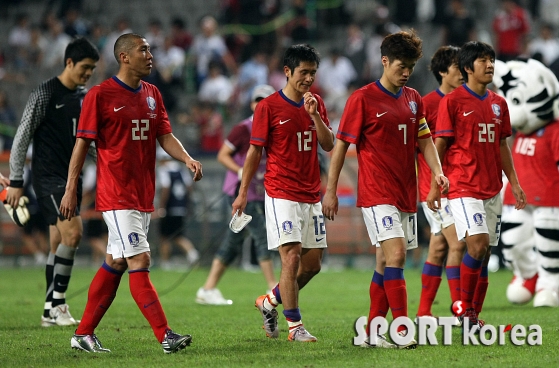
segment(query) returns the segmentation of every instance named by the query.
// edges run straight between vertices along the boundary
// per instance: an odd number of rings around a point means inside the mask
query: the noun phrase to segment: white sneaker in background
[[[197,292],[195,301],[199,304],[206,305],[232,305],[234,301],[225,299],[217,288],[206,290],[202,287],[197,290]]]
[[[55,320],[56,325],[63,326],[78,325],[80,321],[73,318],[69,312],[69,306],[66,304],[62,304],[51,308],[49,313],[51,318]]]

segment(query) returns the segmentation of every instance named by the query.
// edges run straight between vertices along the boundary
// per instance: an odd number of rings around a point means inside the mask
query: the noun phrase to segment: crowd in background
[[[159,87],[171,117],[175,135],[195,154],[215,156],[229,130],[235,123],[251,114],[249,102],[253,87],[267,83],[277,90],[286,85],[281,58],[286,45],[307,42],[318,46],[322,58],[313,90],[323,96],[334,131],[337,126],[347,98],[356,89],[379,78],[382,73],[380,58],[380,44],[385,35],[428,22],[440,37],[423,41],[434,49],[445,44],[460,46],[467,41],[478,39],[493,44],[499,59],[508,60],[518,57],[533,57],[543,62],[559,76],[559,1],[545,0],[497,0],[498,10],[489,17],[491,24],[480,24],[483,2],[476,0],[382,0],[361,2],[370,12],[363,12],[356,1],[339,1],[336,6],[320,11],[310,7],[306,0],[222,0],[216,13],[202,15],[196,24],[189,24],[184,16],[176,14],[166,18],[155,13],[144,26],[132,27],[129,15],[121,15],[110,25],[88,17],[83,11],[85,0],[49,0],[43,15],[20,13],[6,20],[12,23],[7,35],[0,40],[0,151],[9,151],[21,115],[3,81],[17,85],[37,85],[37,71],[52,76],[62,70],[64,49],[73,37],[80,36],[89,38],[100,50],[101,58],[91,84],[96,84],[116,73],[117,64],[113,54],[114,41],[122,34],[132,32],[145,35],[154,57],[154,69],[146,80]],[[26,0],[9,0],[3,6],[18,5]],[[330,29],[344,29],[335,34]],[[422,87],[409,84],[422,92]],[[332,34],[339,38],[330,41]],[[425,53],[424,60],[432,56]]]
[[[112,47],[119,34],[134,32],[145,35],[154,56],[154,70],[147,80],[160,88],[174,124],[188,131],[186,143],[202,153],[216,153],[227,130],[238,119],[249,113],[248,98],[254,86],[266,83],[280,89],[285,81],[280,60],[284,47],[293,43],[321,41],[321,26],[345,28],[343,38],[322,48],[322,60],[315,89],[324,99],[335,121],[343,109],[347,97],[355,89],[378,78],[380,74],[380,42],[385,35],[430,20],[442,36],[438,42],[460,46],[466,41],[485,38],[475,13],[477,0],[404,0],[370,2],[373,8],[370,19],[362,19],[349,2],[341,2],[338,6],[318,14],[310,14],[306,0],[291,0],[287,5],[279,0],[223,0],[219,11],[201,17],[197,24],[188,24],[180,14],[164,20],[156,14],[142,28],[133,29],[127,16],[119,16],[111,27],[91,19],[82,13],[83,0],[64,0],[56,10],[56,1],[51,0],[39,20],[27,13],[16,14],[5,44],[0,44],[0,79],[24,82],[36,69],[51,73],[62,69],[64,48],[74,36],[88,37],[101,51],[102,57],[93,79],[95,84],[114,74],[117,67]],[[499,58],[506,60],[520,56],[535,57],[559,73],[559,40],[557,31],[559,20],[552,17],[553,2],[542,0],[523,3],[519,0],[499,0],[499,7],[492,20],[492,37],[484,40],[494,44]],[[9,151],[19,114],[11,106],[7,94],[0,83],[0,121],[1,149]],[[256,26],[260,30],[286,11],[289,19],[279,26],[255,33],[236,31],[230,25]],[[188,104],[181,103],[185,96],[193,97]]]

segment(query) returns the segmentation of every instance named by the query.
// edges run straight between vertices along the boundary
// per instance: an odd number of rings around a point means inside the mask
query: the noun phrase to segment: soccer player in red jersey
[[[446,160],[448,177],[452,184],[448,194],[449,204],[454,218],[458,239],[466,241],[467,250],[460,267],[461,289],[461,298],[464,311],[464,323],[467,318],[471,328],[479,328],[484,323],[478,323],[478,316],[481,310],[488,286],[487,264],[490,256],[490,246],[496,246],[499,238],[502,208],[500,193],[503,185],[502,172],[508,177],[516,202],[515,207],[520,210],[526,206],[526,196],[519,184],[506,138],[512,133],[508,108],[505,99],[486,87],[493,81],[495,52],[491,46],[482,42],[472,41],[462,46],[459,56],[459,65],[465,83],[443,98],[439,105],[436,132],[436,145],[440,158]]]
[[[294,45],[287,49],[284,56],[284,73],[288,80],[284,88],[261,101],[257,106],[254,114],[251,143],[243,168],[242,179],[238,196],[232,205],[234,214],[245,210],[249,185],[258,167],[264,147],[267,154],[266,172],[264,177],[266,226],[268,235],[268,249],[279,251],[282,264],[279,284],[269,294],[257,298],[255,305],[260,310],[264,323],[264,328],[268,337],[275,338],[279,336],[276,306],[282,302],[289,329],[288,339],[292,341],[315,342],[316,338],[307,331],[302,324],[298,301],[299,291],[320,271],[323,250],[326,246],[326,235],[320,200],[320,175],[317,148],[318,143],[326,151],[333,149],[333,136],[323,101],[319,96],[310,92],[320,61],[318,53],[310,45]]]
[[[431,171],[422,154],[417,155],[419,200],[430,226],[431,234],[428,255],[422,271],[422,289],[417,316],[432,316],[431,308],[442,279],[443,263],[446,258],[446,271],[452,302],[460,300],[460,265],[464,254],[465,244],[457,239],[453,216],[448,205],[446,196],[441,197],[437,186],[431,186]],[[462,84],[463,80],[458,64],[459,48],[454,46],[442,46],[436,51],[431,60],[430,69],[439,84],[438,88],[423,97],[427,122],[431,132],[436,132],[438,105],[443,97]],[[428,202],[440,201],[440,209],[434,212],[429,209]],[[446,166],[443,161],[443,171],[446,171]]]
[[[354,92],[346,103],[337,135],[338,140],[331,160],[326,193],[323,200],[323,212],[327,219],[333,220],[338,211],[337,184],[348,147],[352,143],[356,144],[359,168],[357,206],[361,207],[367,229],[372,242],[378,246],[376,269],[371,282],[369,324],[374,317],[386,317],[389,306],[394,318],[407,315],[407,293],[403,272],[407,249],[417,248],[416,230],[417,186],[415,164],[415,151],[418,146],[435,176],[436,182],[445,193],[448,188],[448,180],[444,175],[426,122],[422,98],[416,90],[405,86],[418,60],[422,55],[422,40],[414,32],[399,32],[385,37],[381,45],[383,73],[380,79]],[[370,345],[367,340],[362,346],[391,348],[396,347],[379,334],[376,345]],[[397,347],[411,349],[417,347],[417,341],[413,340]],[[398,330],[401,335],[408,334],[403,325]]]
[[[129,33],[119,37],[115,43],[114,54],[120,66],[117,75],[92,88],[85,98],[78,127],[77,138],[70,163],[66,190],[60,206],[60,213],[68,219],[73,217],[76,206],[76,194],[77,182],[89,145],[95,140],[98,155],[96,209],[103,212],[103,217],[109,229],[109,238],[105,262],[92,280],[83,317],[71,340],[71,347],[89,352],[108,352],[93,333],[114,299],[123,273],[128,269],[130,289],[133,298],[152,328],[165,353],[172,353],[182,349],[191,343],[191,336],[174,333],[169,327],[156,291],[149,278],[150,252],[147,236],[150,220],[150,212],[154,211],[156,140],[171,157],[184,163],[194,174],[194,182],[202,178],[202,165],[193,159],[171,132],[171,126],[159,91],[155,86],[140,80],[151,73],[153,59],[149,45],[143,36]]]

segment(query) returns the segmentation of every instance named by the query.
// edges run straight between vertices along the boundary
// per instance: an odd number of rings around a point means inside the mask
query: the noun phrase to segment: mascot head
[[[525,134],[529,134],[539,129],[559,117],[559,83],[553,72],[538,61],[529,58],[527,61],[513,60],[505,63],[499,60],[495,60],[495,70],[493,82],[497,89],[497,93],[505,97],[509,108],[511,123],[513,128]]]

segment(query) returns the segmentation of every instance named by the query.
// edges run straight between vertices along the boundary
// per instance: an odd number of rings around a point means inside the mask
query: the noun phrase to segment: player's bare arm
[[[237,164],[233,158],[234,150],[226,144],[223,144],[218,152],[217,156],[217,160],[226,168],[231,171],[238,174],[240,179],[242,176],[242,167]]]
[[[77,138],[72,154],[69,166],[68,174],[68,178],[64,195],[59,208],[60,212],[65,218],[69,220],[74,216],[77,205],[77,194],[78,180],[90,145],[92,141],[91,139]]]
[[[252,179],[255,174],[261,160],[263,147],[251,144],[249,150],[248,150],[246,159],[244,163],[242,174],[242,178],[241,183],[239,189],[239,193],[237,197],[232,205],[232,215],[234,215],[238,210],[239,214],[243,213],[247,203],[247,195],[249,186]]]
[[[444,194],[448,192],[449,187],[449,183],[448,178],[445,177],[442,170],[441,162],[439,158],[438,152],[431,138],[419,139],[418,142],[419,148],[431,170],[437,185],[440,189],[440,192]],[[436,210],[440,208],[440,195],[436,202],[432,197],[430,202],[427,198],[428,207],[432,210]]]
[[[525,208],[527,203],[525,194],[519,183],[517,175],[514,166],[510,149],[506,139],[501,139],[500,144],[500,152],[502,168],[506,176],[510,183],[512,192],[516,200],[515,209],[519,210]]]
[[[338,209],[338,198],[336,193],[337,191],[338,182],[341,171],[344,164],[346,154],[350,143],[342,140],[338,139],[334,148],[333,154],[332,156],[328,173],[328,180],[326,192],[323,198],[322,207],[322,211],[326,218],[330,220],[334,220],[334,216],[337,215]]]
[[[158,141],[162,148],[173,158],[185,163],[185,164],[190,171],[194,173],[193,178],[194,181],[199,181],[203,176],[202,168],[202,164],[198,161],[193,159],[188,153],[185,149],[181,142],[171,133],[158,137]]]
[[[309,114],[313,120],[315,124],[317,134],[317,138],[320,145],[324,150],[328,152],[332,150],[334,146],[334,135],[332,131],[326,126],[317,110],[318,103],[316,99],[311,92],[306,92],[303,97],[304,97],[304,103],[305,109]]]

